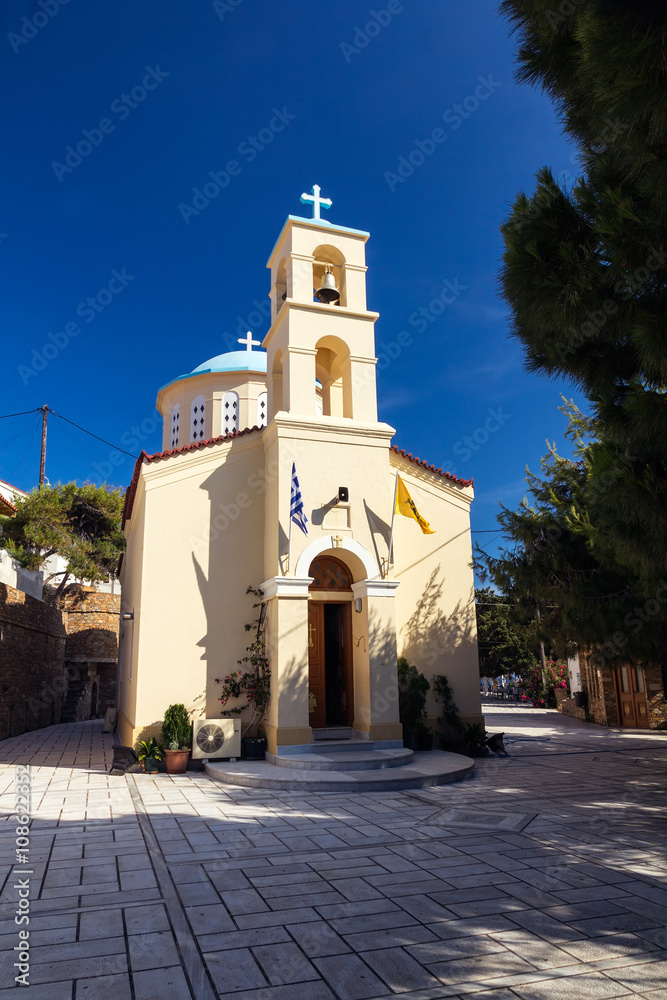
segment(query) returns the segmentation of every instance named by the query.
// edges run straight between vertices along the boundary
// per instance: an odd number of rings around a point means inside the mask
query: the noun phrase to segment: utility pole
[[[45,479],[45,466],[46,450],[47,428],[47,422],[49,407],[44,405],[40,408],[42,413],[42,427],[41,450],[40,464],[39,485],[40,490],[43,487]]]
[[[547,675],[544,642],[540,641],[539,645],[540,649],[540,657],[542,677],[544,688],[547,689]],[[536,615],[538,622],[541,622],[541,616],[539,606],[536,610]]]

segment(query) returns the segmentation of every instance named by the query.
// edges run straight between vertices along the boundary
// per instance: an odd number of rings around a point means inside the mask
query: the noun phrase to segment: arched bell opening
[[[352,417],[351,377],[349,360],[350,354],[347,344],[339,338],[327,336],[316,343],[316,377],[321,384],[322,411],[324,416],[343,417]]]
[[[285,258],[282,258],[277,268],[275,285],[274,290],[274,314],[273,319],[279,313],[287,297],[287,270]]]
[[[341,251],[330,245],[319,245],[313,252],[313,290],[314,300],[330,306],[347,306],[347,295],[345,273],[345,259]]]
[[[351,727],[354,719],[354,662],[352,633],[353,571],[339,558],[324,552],[311,561],[309,572],[312,581],[309,587],[308,624],[309,724],[315,731],[339,727]]]
[[[281,350],[276,350],[271,366],[270,372],[267,377],[267,423],[279,411],[283,409],[283,359]]]

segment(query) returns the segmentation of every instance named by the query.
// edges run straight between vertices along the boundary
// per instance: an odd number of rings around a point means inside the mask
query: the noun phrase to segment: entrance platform
[[[205,773],[210,777],[224,783],[248,787],[310,791],[357,792],[390,791],[444,784],[463,780],[471,775],[475,766],[473,760],[464,756],[440,751],[416,752],[402,748],[376,749],[373,743],[366,741],[345,740],[313,743],[313,749],[304,753],[267,755],[267,759],[262,761],[241,761],[234,763],[222,761],[207,761],[204,766]]]

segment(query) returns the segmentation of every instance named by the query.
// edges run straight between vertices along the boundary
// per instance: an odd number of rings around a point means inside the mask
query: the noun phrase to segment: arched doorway
[[[352,572],[339,558],[324,554],[316,557],[311,564],[308,575],[314,579],[309,587],[308,621],[309,707],[309,723],[313,729],[319,729],[352,725],[354,711],[352,640]]]

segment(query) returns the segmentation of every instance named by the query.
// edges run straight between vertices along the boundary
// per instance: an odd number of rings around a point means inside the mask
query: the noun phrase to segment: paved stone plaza
[[[17,952],[14,793],[16,764],[30,764],[33,820],[30,835],[30,1000],[205,1000],[232,995],[239,1000],[356,1000],[401,995],[412,1000],[446,997],[540,1000],[591,1000],[630,996],[667,1000],[667,826],[665,822],[667,733],[604,730],[551,712],[488,704],[487,728],[508,733],[510,758],[480,760],[474,778],[457,784],[408,791],[359,794],[276,792],[222,785],[201,774],[108,776],[112,741],[96,722],[54,727],[0,743],[1,834],[0,997],[14,985]]]

